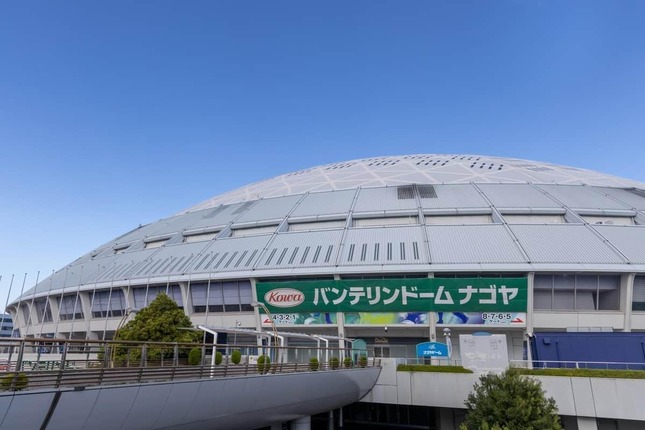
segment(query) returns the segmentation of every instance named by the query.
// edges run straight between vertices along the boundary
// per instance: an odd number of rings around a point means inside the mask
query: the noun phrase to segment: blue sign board
[[[438,342],[425,342],[416,345],[417,357],[422,358],[449,358],[448,346],[446,344]]]

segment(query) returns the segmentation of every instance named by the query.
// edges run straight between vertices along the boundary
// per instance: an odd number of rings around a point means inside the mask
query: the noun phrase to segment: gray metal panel
[[[164,408],[172,388],[171,384],[145,384],[140,386],[138,394],[129,411],[123,426],[121,428],[122,430],[131,429],[152,429],[158,417]]]
[[[169,245],[159,248],[157,252],[147,258],[146,264],[132,271],[128,277],[132,279],[175,274],[176,275],[186,273],[194,259],[211,243],[207,241],[206,242],[184,243],[173,245]],[[124,276],[116,272],[119,277]]]
[[[117,260],[126,261],[121,258],[124,254],[118,254],[103,258],[99,258],[92,260],[86,260],[74,263],[66,268],[64,268],[42,280],[35,286],[37,294],[51,290],[53,291],[64,288],[70,288],[70,292],[76,287],[80,284],[82,285],[96,282],[101,279],[102,275],[115,267]],[[23,293],[22,298],[30,298],[34,292],[34,288],[31,288]],[[132,253],[131,255],[138,255],[138,253]]]
[[[597,231],[622,253],[628,258],[631,263],[645,263],[645,226],[613,226],[595,225],[590,227]]]
[[[156,230],[161,227],[157,224],[162,221],[156,221],[138,228],[114,240],[109,242],[100,248],[104,248],[106,247],[110,249],[115,245],[141,240],[150,235]]]
[[[594,187],[594,189],[604,194],[607,194],[612,197],[624,203],[628,206],[635,209],[640,210],[645,210],[645,197],[644,197],[633,192],[625,189],[610,188],[602,187]]]
[[[392,210],[413,209],[417,208],[416,199],[398,199],[398,187],[385,187],[379,188],[360,189],[356,204],[354,208],[354,212],[366,212]]]
[[[562,205],[538,190],[529,184],[478,184],[478,186],[495,207],[502,208],[560,208]]]
[[[247,209],[257,202],[245,202],[224,206],[220,206],[210,210],[210,211],[206,216],[195,223],[190,227],[191,229],[204,228],[228,224],[241,214],[246,209]]]
[[[627,205],[619,203],[592,190],[582,186],[568,185],[539,185],[539,188],[544,190],[570,208],[597,209],[630,209]]]
[[[54,398],[54,392],[36,393],[32,393],[28,392],[13,394],[13,400],[1,424],[1,429],[37,429],[41,428],[47,414],[48,408],[42,406],[46,405],[49,406]]]
[[[120,428],[124,425],[127,415],[136,397],[139,390],[139,386],[129,386],[127,387],[113,387],[101,388],[97,399],[91,410],[91,412],[84,424],[83,428],[100,430],[104,429],[109,430]]]
[[[161,220],[154,224],[158,227],[151,231],[147,236],[155,236],[173,234],[192,227],[196,223],[201,220],[210,213],[213,209],[202,210],[188,213]]]
[[[240,223],[261,220],[280,219],[285,217],[302,196],[298,195],[292,196],[261,200],[238,218],[236,222]]]
[[[427,226],[429,244],[432,263],[526,263],[525,258],[504,226],[500,225],[464,225],[460,226]]]
[[[406,227],[357,228],[348,230],[338,265],[348,266],[410,264],[425,264],[429,263],[422,227],[418,226]]]
[[[580,225],[573,225],[561,224],[559,225],[509,225],[509,227],[529,256],[532,263],[622,263],[623,261],[620,257],[586,226]]]
[[[47,430],[66,430],[70,429],[70,423],[85,423],[100,392],[100,389],[89,389],[81,391],[62,391],[61,396],[52,416],[47,426]]]
[[[351,207],[352,202],[356,192],[355,190],[350,190],[346,191],[339,191],[312,193],[308,194],[298,205],[295,210],[291,213],[291,216],[304,216],[317,215],[340,214],[348,213]]]
[[[437,198],[421,198],[421,204],[423,208],[439,209],[448,208],[488,208],[490,206],[477,190],[477,189],[470,184],[465,184],[461,185],[433,185]]]
[[[293,232],[278,234],[271,243],[263,255],[256,269],[267,269],[301,267],[311,267],[334,266],[337,253],[342,236],[343,230],[334,230],[303,232]]]
[[[156,248],[115,255],[116,258],[109,259],[105,258],[100,261],[102,268],[89,282],[109,282],[118,280],[127,279],[129,274],[137,271],[147,263],[149,258],[159,251],[162,248]]]
[[[247,270],[251,270],[256,263],[262,252],[272,236],[270,235],[264,235],[260,236],[251,236],[245,237],[220,239],[213,242],[199,255],[195,257],[192,264],[187,273],[195,274],[200,273],[211,273]]]

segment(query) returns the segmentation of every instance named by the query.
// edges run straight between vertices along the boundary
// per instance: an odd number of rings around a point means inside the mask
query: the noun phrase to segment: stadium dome
[[[222,194],[164,219],[136,228],[94,249],[43,280],[12,302],[8,308],[22,336],[110,337],[129,309],[144,307],[160,291],[168,292],[196,323],[256,327],[259,313],[250,304],[260,298],[256,284],[268,281],[434,278],[491,278],[520,277],[527,280],[528,302],[521,329],[564,329],[572,325],[611,327],[616,330],[645,329],[645,318],[632,321],[632,310],[644,309],[645,305],[645,184],[584,169],[517,159],[464,155],[409,155],[362,159],[314,167],[265,180]],[[345,335],[351,322],[332,319],[321,320],[301,324]],[[431,330],[447,322],[432,315],[411,322]],[[393,320],[365,318],[366,324],[356,326],[357,331]],[[555,310],[569,312],[568,320],[549,317]],[[594,320],[581,322],[581,311]],[[283,320],[298,325],[298,316]]]

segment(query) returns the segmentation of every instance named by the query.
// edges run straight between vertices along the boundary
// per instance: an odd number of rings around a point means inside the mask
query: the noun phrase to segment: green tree
[[[546,398],[540,382],[536,380],[521,375],[512,369],[508,369],[500,375],[494,374],[482,375],[465,402],[468,412],[464,423],[459,429],[464,430],[486,430],[490,429],[515,430],[561,430],[557,407],[553,398]]]
[[[189,329],[193,327],[190,320],[174,301],[164,293],[160,293],[147,307],[140,310],[133,319],[124,326],[116,333],[115,340],[150,342],[166,342],[192,343],[201,341],[201,333]],[[126,347],[117,347],[113,354],[114,362],[123,364],[127,359],[136,360],[140,358],[142,351],[138,348],[130,348],[129,354]],[[172,357],[172,349],[164,349],[151,347],[147,351],[147,357],[149,361],[160,360],[162,356],[165,358]]]

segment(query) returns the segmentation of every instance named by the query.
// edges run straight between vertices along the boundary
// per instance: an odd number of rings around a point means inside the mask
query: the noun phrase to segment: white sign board
[[[483,334],[479,335],[459,335],[460,347],[460,353],[463,367],[470,369],[477,373],[494,372],[500,372],[508,368],[509,364],[506,336],[502,334]]]

